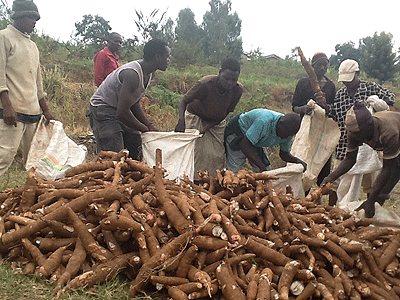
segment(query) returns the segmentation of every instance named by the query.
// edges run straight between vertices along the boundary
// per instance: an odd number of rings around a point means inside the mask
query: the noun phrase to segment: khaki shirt
[[[43,89],[39,57],[39,52],[35,43],[30,40],[30,36],[21,32],[11,25],[5,29],[0,31],[0,92],[8,91],[10,100],[13,107],[16,112],[25,114],[36,115],[41,113],[39,102],[40,99],[44,98],[46,94]],[[0,109],[2,107],[0,101]]]
[[[374,136],[372,140],[367,142],[365,142],[374,149],[378,151],[383,151],[383,159],[392,159],[397,157],[400,153],[400,113],[391,111],[381,111],[373,114],[374,122]],[[349,132],[348,135],[348,146],[347,151],[350,152],[355,151],[363,142],[358,138],[359,134],[356,132]]]

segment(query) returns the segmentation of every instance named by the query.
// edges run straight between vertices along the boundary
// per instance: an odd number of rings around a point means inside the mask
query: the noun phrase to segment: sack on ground
[[[280,177],[276,180],[271,180],[272,183],[275,190],[283,189],[283,191],[286,191],[286,187],[289,185],[292,189],[294,197],[299,198],[305,198],[305,193],[302,182],[303,166],[300,164],[289,164],[285,167],[267,171],[262,172]]]
[[[84,145],[78,145],[66,135],[62,122],[52,120],[46,127],[42,119],[39,123],[33,138],[25,167],[27,171],[32,167],[36,167],[36,173],[43,179],[49,181],[53,181],[64,177],[67,169],[74,167],[86,161],[87,150]]]
[[[333,119],[325,117],[325,110],[323,109],[312,100],[310,100],[307,105],[313,106],[313,111],[311,115],[305,115],[302,120],[301,126],[293,141],[290,153],[307,163],[307,169],[302,178],[305,190],[309,190],[314,185],[321,170],[332,154],[340,138],[340,132],[337,124]]]
[[[142,133],[142,144],[143,160],[151,167],[155,166],[156,152],[157,148],[162,150],[162,165],[167,173],[166,179],[176,180],[186,174],[192,181],[194,177],[194,140],[201,136],[198,130],[192,129],[187,129],[185,133],[175,132],[148,132]]]

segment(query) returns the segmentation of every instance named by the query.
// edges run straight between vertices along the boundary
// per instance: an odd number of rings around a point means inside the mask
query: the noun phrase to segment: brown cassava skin
[[[311,85],[316,96],[316,103],[325,109],[327,107],[325,95],[322,91],[319,85],[317,76],[312,66],[305,57],[300,47],[296,47],[296,49],[301,59],[301,62],[308,75],[310,79]]]
[[[89,271],[78,276],[71,280],[63,290],[64,291],[75,289],[81,287],[85,287],[89,288],[95,285],[103,283],[108,281],[114,278],[120,271],[128,266],[130,260],[136,253],[127,253],[100,264],[96,265],[93,270]]]
[[[289,258],[275,250],[272,249],[265,246],[260,243],[256,242],[252,237],[249,237],[246,241],[244,246],[251,252],[264,259],[273,263],[277,265],[283,266],[290,261],[290,258]]]
[[[92,161],[94,162],[89,162],[81,164],[75,167],[69,169],[65,171],[65,176],[67,177],[71,177],[76,175],[79,174],[90,171],[103,171],[109,168],[114,167],[114,162],[112,161],[100,161],[102,162]]]
[[[68,207],[68,215],[79,237],[82,242],[84,247],[88,254],[89,254],[96,260],[100,262],[105,262],[110,260],[115,257],[110,251],[99,245],[99,244],[93,237],[81,220],[72,209]]]
[[[153,271],[155,269],[163,265],[165,261],[171,257],[175,256],[178,251],[188,244],[197,233],[196,231],[187,231],[169,242],[165,245],[154,255],[151,258],[144,262],[138,274],[135,279],[131,282],[130,289],[130,296],[133,298],[142,288],[147,281],[149,276]]]
[[[189,299],[187,294],[183,291],[177,287],[176,286],[172,286],[168,288],[168,295],[174,300],[187,300]]]
[[[121,215],[113,215],[103,219],[100,221],[100,225],[102,229],[110,231],[123,230],[128,230],[132,232],[140,232],[144,231],[144,229],[142,225],[131,218],[125,217]]]
[[[50,252],[55,251],[59,248],[68,245],[74,245],[76,241],[76,238],[43,238],[39,237],[35,239],[35,244],[38,245],[40,250],[46,252]]]
[[[166,276],[162,276],[152,275],[151,274],[150,279],[153,283],[158,283],[166,285],[175,285],[173,286],[184,284],[189,282],[190,281],[186,278],[178,277]]]
[[[118,242],[114,236],[112,231],[101,230],[104,237],[104,241],[106,244],[108,249],[114,256],[118,256],[123,254],[123,253],[120,246]]]
[[[28,177],[22,193],[19,208],[18,207],[19,212],[24,212],[28,210],[35,202],[36,194],[35,194],[37,187],[38,182],[37,181],[34,174],[35,174],[35,168],[32,167],[28,172]]]
[[[86,252],[80,239],[78,237],[75,247],[74,251],[66,266],[66,268],[62,275],[61,275],[57,281],[57,284],[55,290],[54,288],[54,293],[58,293],[65,284],[72,278],[77,274],[83,262],[85,261],[86,257]]]
[[[43,220],[39,220],[35,221],[35,223],[22,227],[19,229],[12,232],[8,232],[1,236],[1,240],[4,245],[19,241],[22,238],[31,236],[38,232],[47,226],[46,220],[55,220],[62,221],[67,217],[68,213],[66,207],[70,208],[75,212],[80,212],[84,210],[94,199],[98,199],[102,198],[106,201],[111,201],[116,199],[120,199],[124,196],[121,193],[114,189],[110,188],[107,189],[97,190],[93,192],[89,192],[77,198],[72,200],[66,205],[59,208],[43,217]]]
[[[143,222],[142,225],[144,229],[144,234],[146,239],[146,243],[150,253],[150,255],[154,255],[160,248],[160,244],[159,244],[158,240],[149,224],[145,222]]]
[[[44,263],[46,259],[46,258],[37,247],[30,242],[29,239],[25,238],[22,238],[21,241],[26,250],[29,252],[39,266],[42,266]]]
[[[299,294],[295,300],[306,300],[310,298],[315,292],[316,291],[316,287],[315,283],[309,282],[306,287],[305,287],[303,291],[300,295]]]
[[[240,287],[239,287],[234,278],[231,274],[232,274],[227,263],[223,262],[217,267],[216,272],[216,276],[219,283],[220,288],[226,300],[246,300],[246,299],[245,295]]]
[[[197,254],[198,248],[196,245],[192,245],[188,250],[183,253],[182,257],[179,262],[175,275],[178,277],[186,278],[190,267],[193,261]]]
[[[64,246],[59,248],[50,255],[45,261],[41,267],[39,268],[38,273],[42,274],[45,278],[49,276],[60,266],[63,254],[65,250],[68,246]]]
[[[396,252],[398,248],[399,250],[400,244],[400,238],[399,234],[396,234],[391,240],[379,259],[378,262],[378,266],[380,270],[384,270],[388,265],[396,256]]]
[[[228,242],[220,239],[218,238],[207,236],[196,236],[193,241],[193,245],[194,244],[200,249],[205,250],[209,250],[213,251],[228,246]]]
[[[300,263],[296,261],[291,261],[286,264],[282,273],[279,280],[278,287],[278,291],[280,299],[284,300],[288,300],[289,298],[289,289],[294,277],[296,274],[300,266]]]
[[[189,294],[195,292],[196,292],[202,289],[202,284],[197,282],[189,282],[189,283],[178,285],[177,288],[178,288],[187,294]]]
[[[168,197],[168,193],[165,188],[163,181],[163,171],[160,165],[156,165],[155,170],[155,175],[154,179],[155,187],[158,199],[167,215],[168,219],[177,231],[181,234],[187,231],[194,226],[193,222],[185,217],[173,201]]]

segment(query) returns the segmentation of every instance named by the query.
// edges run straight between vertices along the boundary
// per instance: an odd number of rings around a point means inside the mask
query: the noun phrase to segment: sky
[[[247,52],[259,48],[264,55],[275,54],[283,58],[291,56],[293,48],[300,46],[306,57],[311,58],[315,52],[324,52],[329,56],[335,53],[335,45],[353,41],[357,47],[360,39],[383,31],[393,35],[394,46],[397,51],[400,46],[399,4],[398,0],[381,0],[377,1],[343,0],[328,1],[312,0],[231,0],[232,6],[231,13],[236,12],[242,21],[241,35],[243,43],[243,50]],[[108,21],[113,30],[119,33],[125,38],[130,38],[138,34],[134,21],[136,18],[135,9],[147,16],[155,9],[159,9],[157,16],[166,11],[167,18],[176,21],[179,11],[185,8],[189,8],[194,12],[198,26],[202,21],[204,13],[210,10],[209,0],[181,1],[183,0],[154,0],[148,1],[120,0],[111,1],[99,0],[70,0],[61,2],[56,0],[34,0],[42,17],[37,23],[36,27],[39,33],[44,33],[60,41],[68,41],[75,28],[75,22],[81,22],[84,14],[99,15]],[[13,0],[7,0],[10,8]]]

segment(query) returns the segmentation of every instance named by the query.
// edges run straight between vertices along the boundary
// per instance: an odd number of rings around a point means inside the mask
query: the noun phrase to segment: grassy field
[[[74,65],[64,68],[63,64],[57,65],[52,61],[48,61],[45,65],[43,75],[45,87],[48,93],[48,100],[55,117],[62,122],[68,135],[77,141],[86,141],[89,150],[89,159],[95,157],[93,151],[94,145],[89,142],[90,128],[85,114],[89,104],[89,100],[95,90],[95,86],[92,81],[90,63],[79,66]],[[236,109],[236,113],[262,107],[282,112],[289,112],[291,108],[290,101],[297,81],[306,75],[300,63],[292,60],[268,61],[260,59],[255,61],[244,61],[242,65],[242,71],[239,79],[245,89],[243,96]],[[178,121],[178,104],[182,96],[192,85],[195,81],[205,75],[218,74],[218,68],[207,66],[189,66],[183,69],[178,69],[171,66],[164,72],[158,72],[142,104],[149,116],[160,131],[172,131]],[[52,291],[54,284],[43,279],[33,276],[22,275],[19,266],[3,260],[0,264],[0,299],[53,299]],[[107,284],[89,290],[66,293],[60,299],[129,299],[128,294],[129,282],[120,279],[116,279]],[[22,165],[20,152],[8,172],[0,178],[0,191],[5,189],[23,185],[27,175]],[[399,80],[385,85],[400,98]],[[396,188],[394,196],[387,204],[396,209],[400,197]],[[329,70],[327,76],[336,82],[337,74],[336,70]],[[273,166],[277,167],[282,163],[273,155]],[[87,75],[73,73],[83,71]],[[153,299],[162,299],[153,295]],[[395,107],[400,108],[398,102]]]

